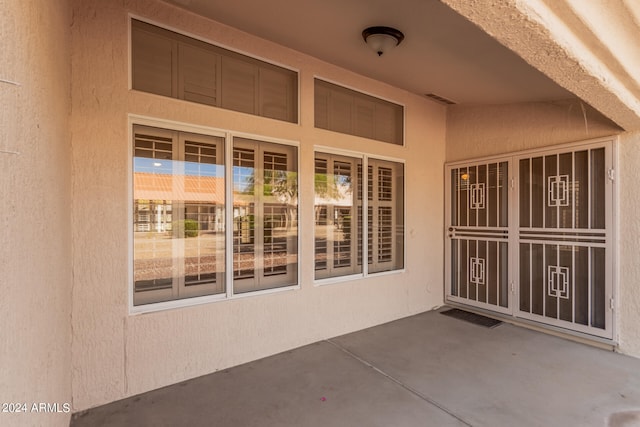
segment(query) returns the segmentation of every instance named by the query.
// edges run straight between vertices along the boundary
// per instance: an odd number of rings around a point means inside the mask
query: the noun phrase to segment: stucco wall
[[[618,309],[620,340],[620,351],[640,358],[640,303],[640,191],[638,191],[637,174],[638,165],[640,165],[640,132],[625,133],[620,136],[619,153],[619,197],[620,202],[619,219],[619,233],[620,237],[618,248],[620,295],[618,303]]]
[[[73,182],[74,302],[73,382],[74,410],[80,410],[327,338],[424,311],[443,302],[442,201],[445,124],[445,109],[427,100],[362,77],[323,62],[152,0],[114,2],[75,0],[72,31],[73,113],[72,121],[74,178]],[[301,160],[301,289],[139,315],[128,315],[128,267],[131,261],[128,251],[128,160],[128,113],[210,127],[299,141]],[[364,152],[368,154],[406,159],[406,272],[323,286],[313,286],[313,234],[304,230],[313,230],[313,148],[315,144]],[[128,13],[300,70],[300,126],[128,90]],[[406,105],[406,147],[401,147],[313,128],[313,79],[315,75]]]
[[[453,161],[500,154],[595,138],[620,133],[620,128],[589,106],[579,100],[483,106],[452,106],[447,111],[447,136],[446,157],[447,161]]]
[[[619,134],[617,183],[619,236],[617,257],[618,263],[618,298],[615,316],[617,320],[617,336],[620,351],[640,358],[640,332],[637,326],[640,322],[640,265],[637,261],[640,255],[640,196],[637,190],[635,169],[640,162],[640,134],[622,131],[601,115],[579,101],[567,101],[558,103],[535,103],[516,105],[470,107],[456,106],[449,109],[447,116],[447,161],[453,161],[493,155]]]
[[[0,413],[0,426],[36,425],[59,426],[68,425],[70,414],[64,412],[64,404],[71,404],[71,233],[69,208],[70,202],[70,137],[68,127],[70,108],[70,9],[66,1],[52,2],[44,0],[26,2],[9,0],[0,2],[0,42],[2,57],[0,66],[0,158],[0,274],[0,402],[27,404],[27,413]],[[58,404],[62,412],[32,413],[32,403]]]

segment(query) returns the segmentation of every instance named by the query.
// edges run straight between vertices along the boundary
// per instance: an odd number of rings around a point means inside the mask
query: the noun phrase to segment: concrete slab
[[[490,329],[447,317],[435,312],[428,312],[291,351],[137,396],[74,415],[71,425],[75,427],[90,426],[371,426],[629,426],[640,420],[640,360],[627,357],[507,324]]]
[[[640,360],[507,324],[490,329],[446,317],[435,312],[429,312],[337,338],[333,341],[435,402],[444,406],[458,417],[475,426],[605,426],[613,414],[640,410]]]

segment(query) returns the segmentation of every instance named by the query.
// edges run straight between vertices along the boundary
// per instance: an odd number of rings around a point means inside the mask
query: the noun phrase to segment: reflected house
[[[185,219],[197,221],[199,231],[224,232],[225,218],[224,214],[225,192],[224,177],[215,176],[175,175],[167,173],[154,173],[135,170],[134,175],[134,227],[136,232],[167,232],[172,231],[173,221],[173,209],[177,201],[184,201]]]

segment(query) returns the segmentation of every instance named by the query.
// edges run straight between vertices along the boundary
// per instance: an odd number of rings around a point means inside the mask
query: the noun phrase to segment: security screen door
[[[612,253],[613,205],[613,143],[609,140],[559,149],[518,154],[510,157],[447,166],[447,249],[447,300],[460,303],[608,339],[613,339],[613,258]]]
[[[448,167],[448,192],[449,196],[447,253],[449,277],[447,292],[448,298],[453,301],[505,313],[511,313],[509,286],[510,277],[509,254],[510,250],[509,235],[509,181],[510,159],[496,159],[488,162],[474,163]]]

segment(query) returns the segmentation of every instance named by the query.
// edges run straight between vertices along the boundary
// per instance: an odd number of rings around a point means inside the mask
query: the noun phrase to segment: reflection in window
[[[221,293],[225,292],[224,279],[224,245],[225,227],[224,204],[224,138],[186,133],[142,126],[134,126],[133,192],[134,272],[134,305],[144,304]]]
[[[242,138],[233,138],[233,254],[234,278],[233,285],[234,293],[239,293],[288,286],[297,284],[298,195],[297,148],[293,147]]]
[[[367,223],[366,243],[367,261],[367,273],[374,273],[404,269],[404,166],[400,163],[368,158],[364,167],[362,159],[339,155],[316,152],[315,161],[315,278],[318,279],[363,273],[363,224]],[[366,208],[363,198],[363,170],[367,167]]]
[[[315,164],[315,279],[362,273],[362,265],[357,262],[358,250],[358,243],[361,239],[362,224],[362,213],[357,207],[356,195],[361,193],[361,184],[356,169],[361,166],[363,160],[349,157],[320,153],[316,153]]]
[[[368,272],[372,273],[396,270],[404,268],[404,165],[400,163],[375,159],[368,159],[368,172],[367,185],[368,191],[367,228]],[[362,255],[360,251],[357,258],[361,262]],[[358,202],[361,203],[361,195]]]

